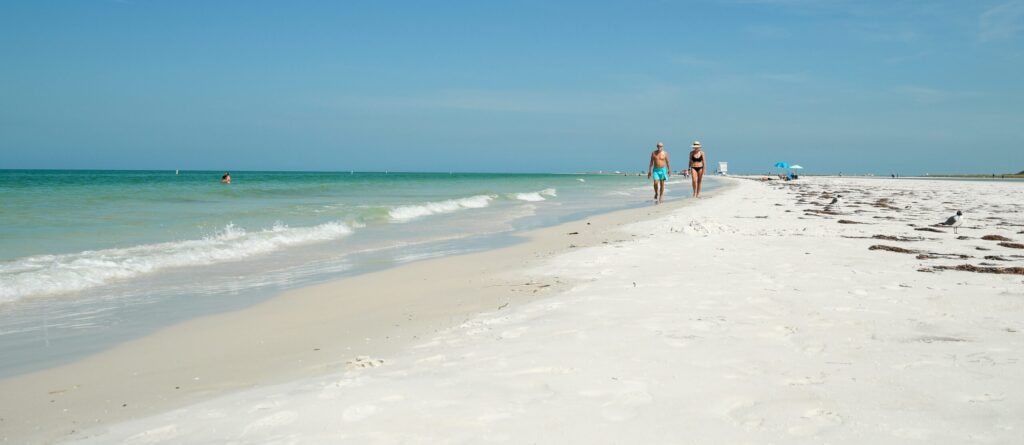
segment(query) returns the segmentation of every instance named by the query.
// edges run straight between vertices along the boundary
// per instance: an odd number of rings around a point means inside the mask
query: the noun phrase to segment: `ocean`
[[[188,318],[245,307],[288,289],[419,260],[497,247],[516,242],[515,233],[609,211],[650,204],[651,187],[646,177],[617,175],[318,172],[232,172],[233,184],[220,184],[221,171],[66,171],[0,170],[0,357],[0,378],[67,362]],[[689,183],[672,178],[667,199],[689,195]]]

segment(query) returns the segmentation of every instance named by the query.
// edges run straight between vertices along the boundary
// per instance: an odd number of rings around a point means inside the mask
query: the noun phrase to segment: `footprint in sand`
[[[757,403],[751,400],[733,400],[726,403],[725,408],[722,413],[736,424],[747,430],[754,430],[761,429],[766,419],[750,411],[756,407]]]
[[[809,400],[803,401],[791,400],[774,402],[760,403],[750,400],[739,399],[727,402],[724,414],[738,425],[748,430],[783,430],[787,433],[794,436],[810,436],[818,434],[825,430],[842,424],[842,418],[836,413],[818,406],[818,402]]]

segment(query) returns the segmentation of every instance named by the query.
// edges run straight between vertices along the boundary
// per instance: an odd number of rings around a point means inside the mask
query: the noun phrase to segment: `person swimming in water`
[[[651,154],[649,167],[647,177],[651,179],[653,174],[654,199],[655,203],[661,203],[663,198],[665,182],[671,174],[668,152],[663,149],[664,145],[662,142],[658,142],[655,150]]]
[[[221,179],[221,183],[226,184],[231,184],[231,176],[229,172],[225,172]]]
[[[689,155],[689,165],[691,172],[691,179],[693,191],[693,197],[699,198],[706,164],[705,154],[704,153],[700,141],[694,141],[692,145],[692,150]]]

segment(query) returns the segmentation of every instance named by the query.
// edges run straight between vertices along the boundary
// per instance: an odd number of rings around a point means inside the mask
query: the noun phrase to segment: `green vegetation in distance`
[[[1024,178],[1024,171],[1017,173],[995,174],[971,174],[949,175],[942,175],[932,174],[926,176],[935,177],[952,177],[975,178]]]

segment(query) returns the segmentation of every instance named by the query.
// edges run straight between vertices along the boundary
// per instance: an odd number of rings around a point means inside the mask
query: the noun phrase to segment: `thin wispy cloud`
[[[1004,3],[991,8],[982,13],[979,18],[979,37],[981,41],[988,42],[1006,40],[1016,37],[1024,28],[1024,0],[1016,0]]]
[[[416,109],[486,112],[576,114],[617,113],[640,108],[667,106],[676,102],[680,92],[679,88],[668,86],[656,86],[640,90],[617,92],[562,92],[515,90],[469,89],[448,89],[403,96],[345,97],[335,102],[346,108],[405,110]]]

